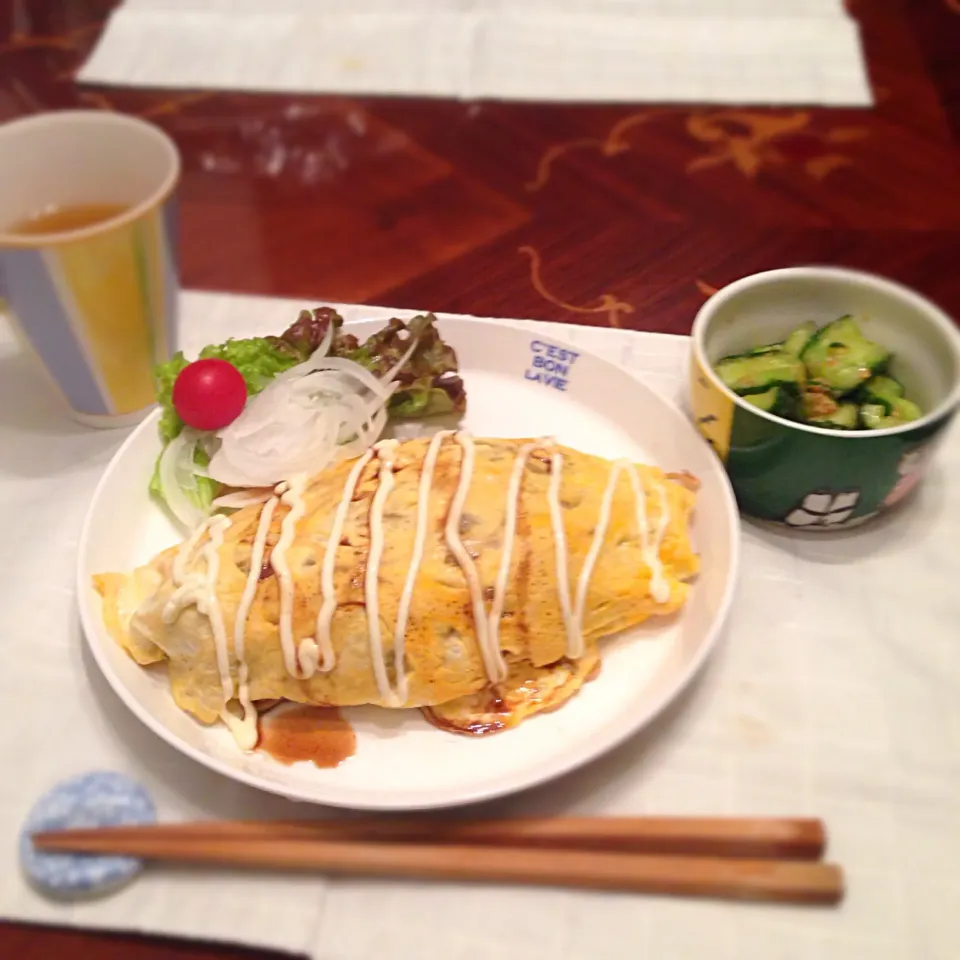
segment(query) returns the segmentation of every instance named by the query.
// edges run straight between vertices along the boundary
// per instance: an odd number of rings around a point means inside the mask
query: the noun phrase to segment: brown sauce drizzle
[[[508,727],[507,720],[511,714],[508,706],[500,696],[496,688],[490,688],[488,692],[488,701],[479,712],[486,714],[497,714],[504,719],[484,720],[474,720],[460,723],[454,722],[438,714],[430,707],[421,708],[421,712],[425,719],[438,729],[457,734],[476,737],[485,736],[501,732]]]
[[[269,755],[279,762],[288,765],[298,762],[311,762],[319,768],[333,768],[356,753],[356,732],[336,708],[296,704],[283,709],[272,710],[269,716],[261,718],[259,739],[257,749]]]
[[[479,737],[498,733],[510,727],[511,708],[501,696],[499,687],[490,687],[486,689],[487,702],[474,712],[479,715],[495,715],[495,719],[452,719],[441,715],[429,706],[421,708],[422,715],[432,725],[444,731],[465,736]],[[601,673],[602,663],[598,656],[589,673],[583,679],[584,684],[594,681]],[[534,712],[544,714],[553,712],[563,706],[569,701],[569,697],[564,697]],[[576,662],[563,659],[563,663],[569,664],[571,670],[576,671]],[[536,683],[536,674],[529,681]],[[541,698],[537,695],[537,703],[543,702]]]

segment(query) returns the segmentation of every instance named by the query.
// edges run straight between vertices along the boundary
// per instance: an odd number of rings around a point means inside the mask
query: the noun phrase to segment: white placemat
[[[497,955],[536,960],[954,960],[960,936],[960,694],[960,595],[957,588],[960,499],[960,433],[953,431],[919,497],[892,517],[856,532],[803,537],[745,525],[741,588],[725,643],[690,693],[654,728],[590,767],[553,784],[494,805],[491,812],[807,814],[826,817],[831,833],[831,854],[847,867],[848,899],[839,910],[743,905],[548,890],[154,870],[110,900],[65,906],[47,902],[27,887],[15,865],[17,831],[34,799],[62,777],[93,768],[120,769],[149,786],[165,819],[305,816],[316,811],[237,786],[179,756],[134,720],[96,672],[79,633],[72,583],[79,526],[98,476],[126,433],[83,430],[64,419],[0,327],[0,642],[3,652],[0,692],[6,722],[0,757],[0,918],[231,940],[305,953],[316,960],[486,960]],[[622,364],[671,398],[684,395],[687,340],[679,337],[539,323],[536,327]],[[302,303],[189,292],[182,297],[183,339],[189,352],[224,337],[281,330]],[[410,312],[349,306],[348,318]]]
[[[837,0],[523,0],[292,0],[126,0],[111,16],[102,38],[78,75],[81,82],[117,85],[315,93],[377,94],[511,100],[871,105],[872,99],[856,23]]]

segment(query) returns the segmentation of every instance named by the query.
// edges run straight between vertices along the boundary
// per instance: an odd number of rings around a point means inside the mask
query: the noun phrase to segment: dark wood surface
[[[76,106],[118,110],[149,118],[174,136],[184,155],[181,250],[184,282],[187,287],[336,300],[686,333],[704,297],[739,276],[777,266],[814,262],[869,268],[912,285],[960,317],[960,0],[848,0],[861,25],[878,105],[872,110],[569,106],[123,90],[78,86],[73,78],[115,0],[0,0],[0,120],[47,109]],[[237,960],[266,954],[155,940],[48,930],[0,924],[0,956],[30,960],[160,960]]]

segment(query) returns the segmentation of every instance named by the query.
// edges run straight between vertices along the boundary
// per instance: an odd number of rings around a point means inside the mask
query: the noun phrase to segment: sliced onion
[[[292,367],[275,377],[273,382],[298,378],[316,368],[318,362],[325,359],[332,343],[335,325],[331,322],[328,327],[323,339],[318,347],[307,360]]]
[[[394,379],[412,355],[420,338],[415,335],[403,355],[384,377],[379,379],[354,360],[328,356],[335,330],[331,323],[320,345],[307,360],[278,375],[260,394],[250,399],[239,417],[219,433],[219,447],[212,452],[206,475],[232,487],[268,487],[299,473],[315,474],[338,460],[361,455],[380,437],[387,423],[386,405],[397,386]],[[216,501],[218,505],[239,504],[249,502],[229,495]]]
[[[190,499],[186,491],[196,491],[196,480],[194,456],[199,440],[197,432],[186,427],[177,437],[170,441],[160,457],[159,466],[159,476],[163,498],[178,521],[187,528],[193,529],[206,519],[207,514]]]
[[[375,415],[370,427],[363,436],[341,446],[339,452],[341,458],[348,459],[360,456],[380,437],[386,425],[387,419],[387,412],[385,408],[381,408]]]
[[[216,434],[211,432],[203,432],[199,434],[198,442],[200,447],[204,452],[208,459],[212,457],[220,447],[220,440]],[[195,471],[197,475],[208,476],[208,473],[199,473],[199,468]]]
[[[430,430],[424,426],[423,421],[413,421],[394,424],[391,431],[392,437],[402,442],[403,441],[417,439],[431,435]]]
[[[358,396],[354,394],[345,394],[342,399],[343,406],[352,414],[344,422],[337,440],[343,444],[370,432],[372,421],[378,410],[383,408],[378,401],[366,403]]]
[[[242,509],[248,506],[257,505],[267,502],[274,494],[274,487],[256,488],[237,491],[213,499],[212,506],[216,509]]]
[[[250,399],[242,414],[220,433],[220,447],[209,462],[208,473],[214,479],[233,487],[267,487],[300,473],[315,474],[341,458],[359,455],[378,439],[387,422],[386,403],[396,386],[384,384],[357,363],[345,359],[319,356],[315,353],[311,360],[284,373],[301,375],[277,378],[258,395]]]
[[[388,386],[359,364],[346,358],[328,357],[323,359],[317,369],[324,370],[335,370],[351,376],[357,379],[373,393],[386,399],[389,395],[389,390]]]

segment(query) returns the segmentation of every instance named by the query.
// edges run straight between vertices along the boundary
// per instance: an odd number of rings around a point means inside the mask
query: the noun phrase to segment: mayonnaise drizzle
[[[355,490],[363,470],[373,457],[374,449],[369,449],[358,459],[348,476],[329,534],[321,574],[321,589],[322,603],[317,617],[315,637],[319,652],[319,669],[323,672],[329,672],[336,665],[331,639],[331,625],[337,606],[334,578],[336,556],[342,533]]]
[[[475,458],[475,446],[472,439],[462,432],[457,432],[454,437],[463,450],[458,485],[450,506],[444,532],[446,545],[458,562],[464,575],[470,596],[477,639],[487,676],[494,683],[506,677],[505,666],[499,651],[491,647],[481,584],[476,566],[460,539],[459,526],[473,473]]]
[[[232,731],[231,722],[237,720],[226,711],[226,705],[233,697],[233,685],[227,636],[217,592],[220,566],[219,552],[224,542],[224,534],[231,522],[227,517],[217,514],[206,520],[183,546],[174,564],[173,577],[175,584],[179,576],[180,584],[162,609],[161,616],[165,623],[172,623],[187,605],[195,604],[199,612],[208,618],[211,628],[224,703],[221,716]],[[203,572],[198,568],[191,573],[186,572],[186,563],[205,532],[209,534],[208,539],[201,549]]]
[[[179,550],[173,565],[172,579],[175,589],[165,604],[161,612],[161,617],[164,623],[171,624],[177,619],[182,611],[189,606],[196,605],[202,612],[206,589],[206,576],[197,568],[191,573],[187,571],[187,565],[192,558],[198,544],[205,534],[213,535],[215,521],[226,518],[214,516],[202,522]]]
[[[560,452],[555,452],[551,458],[551,475],[548,491],[548,501],[554,538],[556,571],[558,596],[567,639],[567,657],[575,659],[583,654],[583,644],[579,622],[574,615],[569,582],[568,555],[560,494],[562,476],[563,456]]]
[[[669,600],[670,592],[669,584],[664,575],[663,566],[660,556],[663,540],[670,521],[669,505],[665,487],[661,483],[658,487],[660,506],[660,514],[655,541],[649,548],[644,543],[645,559],[651,571],[650,591],[653,598],[657,603],[664,603]]]
[[[404,663],[405,647],[405,636],[415,585],[423,557],[428,529],[429,513],[429,499],[433,483],[433,478],[441,445],[445,438],[454,434],[453,430],[444,430],[436,433],[431,440],[423,461],[419,485],[416,522],[413,551],[406,580],[399,600],[394,639],[395,673],[396,677],[396,698],[402,703],[406,702],[408,694],[408,685]]]
[[[172,571],[172,579],[175,586],[180,586],[184,581],[187,574],[186,567],[198,543],[209,528],[209,519],[199,524],[191,535],[180,548],[174,561]]]
[[[365,582],[365,596],[370,656],[380,697],[388,706],[399,706],[400,702],[391,687],[384,658],[379,613],[379,571],[384,547],[383,524],[383,514],[386,501],[394,485],[393,460],[398,444],[396,440],[386,440],[375,444],[379,462],[378,487],[371,503],[369,518],[369,548]]]
[[[507,670],[499,643],[499,626],[503,611],[515,535],[519,502],[525,465],[532,450],[551,444],[548,440],[531,442],[520,447],[517,453],[510,479],[507,494],[501,560],[494,588],[487,628],[489,645],[495,656],[502,679],[506,676]]]
[[[669,586],[665,579],[659,553],[663,537],[669,523],[669,508],[665,491],[662,486],[658,487],[660,503],[660,517],[654,543],[650,544],[645,492],[634,465],[627,460],[618,460],[612,464],[609,480],[602,501],[593,539],[578,580],[575,614],[578,627],[580,656],[583,651],[582,631],[586,600],[590,580],[610,521],[612,504],[620,472],[626,471],[634,492],[637,527],[641,542],[641,551],[644,561],[650,569],[650,589],[653,599],[660,604],[669,600]]]
[[[224,533],[230,525],[230,520],[222,515],[214,515],[210,520],[209,530],[210,534],[209,539],[202,549],[202,554],[206,564],[205,592],[202,604],[198,603],[198,609],[209,618],[214,638],[219,672],[225,703],[233,697],[233,682],[231,673],[227,637],[220,605],[216,590],[220,566],[219,550],[223,544]]]
[[[271,565],[278,578],[280,596],[279,631],[286,669],[291,676],[298,679],[306,679],[313,675],[317,666],[311,649],[315,644],[312,638],[300,644],[301,651],[307,655],[299,659],[292,621],[294,593],[294,583],[286,558],[286,551],[293,543],[296,531],[296,524],[305,514],[306,506],[302,496],[307,481],[305,475],[297,475],[277,487],[277,493],[281,494],[280,501],[290,508],[282,520],[280,536],[271,553]]]
[[[663,566],[659,556],[662,543],[670,518],[669,507],[664,485],[659,484],[657,488],[660,510],[658,524],[653,543],[650,542],[650,532],[645,491],[635,466],[628,461],[618,461],[622,469],[626,470],[634,493],[635,501],[636,521],[641,544],[641,555],[650,571],[650,594],[657,603],[665,603],[669,598],[669,586],[664,576]],[[615,483],[619,472],[615,463],[611,471],[611,480]]]
[[[248,666],[245,659],[245,636],[247,621],[260,579],[267,537],[274,512],[280,500],[275,495],[264,504],[251,548],[250,565],[244,590],[237,609],[234,626],[234,654],[238,662],[237,698],[243,711],[242,719],[236,717],[225,708],[221,716],[242,749],[251,751],[256,745],[258,737],[256,708],[249,695],[249,682]]]

